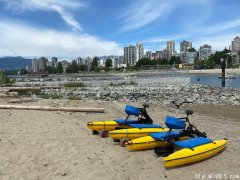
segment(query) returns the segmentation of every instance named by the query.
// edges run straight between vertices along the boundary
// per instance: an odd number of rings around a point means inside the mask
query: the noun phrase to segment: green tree
[[[211,65],[215,64],[214,67],[216,66],[220,66],[221,62],[221,60],[222,58],[226,60],[227,62],[227,67],[231,67],[232,65],[232,58],[230,54],[229,55],[229,50],[225,49],[222,51],[217,51],[208,58],[208,64],[212,64]]]
[[[196,52],[196,50],[193,46],[192,48],[190,48],[189,47],[188,52]]]
[[[61,62],[58,62],[56,70],[57,73],[63,73],[63,67]]]
[[[46,71],[51,74],[57,73],[57,68],[51,66],[47,66],[46,68],[45,66],[45,71]]]
[[[29,72],[25,69],[23,67],[20,71],[20,74],[23,75],[27,74]]]
[[[83,64],[80,64],[78,67],[79,70],[83,72],[88,70],[86,69],[88,68],[87,65]]]
[[[174,63],[177,64],[181,64],[182,62],[180,57],[178,56],[172,56],[169,62],[169,64],[173,65]]]
[[[99,58],[98,57],[94,57],[92,62],[91,65],[91,71],[97,71],[95,72],[99,71],[98,64]]]
[[[11,79],[6,75],[4,71],[0,70],[0,85],[8,86],[15,83],[15,79]]]
[[[137,61],[139,62],[136,63],[136,67],[141,68],[141,66],[146,65],[157,65],[158,63],[158,61],[156,60],[151,60],[148,58],[143,58]]]
[[[107,59],[105,63],[105,66],[108,68],[112,67],[112,59]]]
[[[161,59],[158,59],[158,64],[163,65],[168,65],[169,64],[167,59],[165,58]]]
[[[215,68],[216,65],[214,61],[212,61],[209,59],[205,61],[205,64],[208,69],[212,69]]]
[[[66,70],[66,73],[78,73],[78,71],[79,69],[77,64],[76,61],[72,61],[72,62]]]
[[[229,51],[225,46],[225,50],[224,48],[223,53],[228,54],[226,53],[230,53],[230,49]]]

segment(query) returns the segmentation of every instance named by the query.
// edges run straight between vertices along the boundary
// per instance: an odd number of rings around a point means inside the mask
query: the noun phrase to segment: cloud
[[[0,1],[5,2],[6,6],[6,8],[13,11],[17,13],[22,13],[25,11],[34,11],[38,10],[49,11],[54,11],[58,13],[64,21],[74,29],[77,30],[81,31],[83,30],[79,22],[75,19],[71,13],[71,10],[82,7],[86,7],[87,5],[75,0],[0,0]]]
[[[228,22],[209,25],[202,26],[194,29],[187,29],[189,30],[181,33],[164,36],[161,36],[148,38],[143,42],[148,43],[164,43],[169,40],[181,41],[184,40],[189,40],[193,41],[195,47],[198,47],[204,44],[208,44],[213,46],[212,47],[219,50],[229,46],[232,40],[235,36],[239,35],[240,25],[240,20],[238,19],[234,19],[236,20],[228,21]]]
[[[103,40],[85,33],[68,32],[64,32],[48,29],[39,29],[23,24],[18,24],[7,21],[3,22],[0,22],[0,43],[0,55],[11,55],[10,49],[17,53],[20,56],[46,56],[69,57],[77,57],[96,56],[116,54],[122,54],[122,48],[120,48],[120,45],[113,41],[109,41]]]
[[[123,11],[121,16],[120,17],[123,21],[123,26],[122,30],[125,31],[131,30],[138,29],[156,21],[164,18],[172,14],[172,13],[176,8],[181,6],[185,8],[191,5],[205,5],[205,6],[209,4],[208,0],[200,0],[196,1],[192,0],[143,0],[135,0]]]
[[[139,28],[144,26],[152,22],[161,17],[165,16],[170,13],[173,8],[174,10],[174,6],[172,3],[172,5],[166,0],[149,0],[147,1],[143,0],[140,0],[136,1],[127,8],[126,8],[121,17],[124,21],[124,25],[123,30],[131,30]]]

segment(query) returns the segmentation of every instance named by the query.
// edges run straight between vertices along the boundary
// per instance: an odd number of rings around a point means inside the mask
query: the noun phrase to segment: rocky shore
[[[220,88],[208,86],[198,85],[169,85],[165,84],[165,86],[157,84],[155,87],[154,85],[150,86],[128,85],[103,87],[89,87],[71,88],[49,89],[43,89],[42,94],[49,95],[50,98],[53,95],[57,95],[66,99],[70,98],[94,100],[119,101],[129,103],[133,102],[136,103],[148,102],[158,104],[169,104],[173,100],[186,100],[192,102],[196,104],[214,104],[229,105],[233,105],[240,106],[240,90],[229,88]]]
[[[129,103],[141,103],[146,102],[158,104],[168,104],[173,100],[186,100],[194,103],[195,104],[210,104],[233,105],[240,106],[240,89],[227,88],[199,85],[190,85],[190,77],[184,73],[177,74],[177,75],[170,72],[142,72],[140,73],[98,74],[77,74],[62,76],[64,75],[53,75],[43,79],[19,78],[16,83],[16,86],[25,86],[31,87],[33,86],[42,87],[41,93],[37,95],[31,94],[34,96],[45,98],[59,99],[58,98],[78,100],[82,99],[85,100],[92,100],[117,101]]]

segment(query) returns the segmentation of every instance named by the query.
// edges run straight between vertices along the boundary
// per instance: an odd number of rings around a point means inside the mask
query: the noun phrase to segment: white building
[[[137,43],[136,46],[136,59],[135,63],[139,60],[143,58],[144,58],[144,47],[142,43]]]
[[[44,69],[47,65],[48,60],[44,57],[42,57],[38,59],[36,58],[35,57],[32,61],[32,71],[35,72],[39,72],[44,71]]]
[[[146,54],[146,58],[151,59],[149,60],[153,59],[153,53],[151,51],[147,51]]]
[[[210,45],[204,44],[206,45],[200,46],[199,53],[199,59],[202,60],[207,60],[212,53],[212,49]]]
[[[181,54],[189,51],[187,50],[191,48],[192,48],[192,42],[189,41],[189,42],[185,40],[181,42],[180,43],[180,52]]]
[[[131,45],[127,47],[124,47],[124,63],[128,66],[132,66],[136,64],[138,60],[143,58],[144,56],[144,47],[142,43],[137,43],[136,46],[133,46]]]
[[[194,64],[195,59],[197,56],[197,52],[185,52],[181,54],[181,57],[182,63],[193,64]]]
[[[236,52],[240,52],[240,38],[238,35],[237,38],[236,36],[232,42],[232,46],[231,49],[233,53]]]
[[[172,56],[176,53],[175,48],[175,42],[173,41],[167,41],[167,45],[166,50],[168,50],[170,54],[170,56]]]

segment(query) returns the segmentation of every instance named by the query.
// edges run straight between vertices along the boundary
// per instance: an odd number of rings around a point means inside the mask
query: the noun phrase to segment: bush
[[[71,96],[67,99],[72,100],[82,100],[82,98],[78,96]]]
[[[0,85],[9,86],[15,83],[15,79],[10,79],[5,73],[5,72],[0,70]]]
[[[230,67],[233,68],[240,68],[240,64],[234,64]]]

